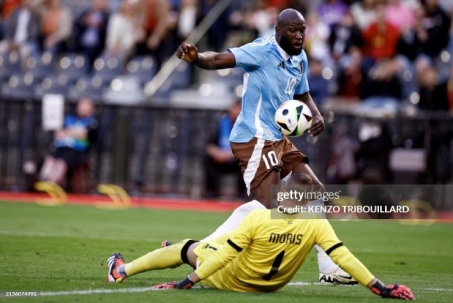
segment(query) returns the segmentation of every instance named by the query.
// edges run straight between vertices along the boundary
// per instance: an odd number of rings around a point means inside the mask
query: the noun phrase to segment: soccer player
[[[218,69],[242,67],[244,74],[244,89],[242,99],[242,110],[234,125],[230,135],[232,151],[241,168],[248,195],[259,201],[268,208],[277,206],[275,196],[279,182],[290,173],[306,173],[319,188],[324,188],[309,166],[308,158],[291,143],[288,138],[283,136],[274,120],[275,111],[285,100],[296,99],[302,101],[309,107],[313,115],[311,127],[309,131],[311,136],[318,136],[324,129],[324,121],[309,92],[307,77],[308,62],[303,47],[306,29],[304,17],[295,9],[285,9],[279,15],[274,35],[263,37],[237,48],[231,48],[224,52],[199,52],[195,45],[184,43],[178,47],[176,53],[177,57],[204,69]],[[351,276],[335,265],[320,247],[314,246],[317,251],[320,281],[351,284],[356,283]],[[238,223],[233,221],[236,225],[230,226],[229,230],[234,229]]]
[[[296,214],[284,210],[293,209],[302,203],[297,200],[282,200],[279,209],[284,209],[280,213],[269,209],[254,210],[245,217],[236,230],[229,234],[226,240],[202,242],[187,239],[172,245],[155,250],[129,263],[125,263],[120,253],[114,253],[108,260],[108,281],[113,282],[121,282],[127,277],[144,271],[176,267],[185,263],[190,265],[196,270],[179,283],[173,282],[161,284],[154,287],[165,289],[170,288],[188,289],[200,281],[211,288],[241,292],[272,292],[280,289],[289,283],[307,257],[314,244],[320,245],[332,258],[337,263],[363,285],[370,288],[372,292],[385,298],[414,299],[411,290],[403,285],[395,284],[385,285],[374,277],[362,263],[349,251],[337,237],[329,222],[316,216],[301,218]],[[312,180],[308,175],[297,173],[289,178],[286,190],[306,191],[308,185],[312,189]]]

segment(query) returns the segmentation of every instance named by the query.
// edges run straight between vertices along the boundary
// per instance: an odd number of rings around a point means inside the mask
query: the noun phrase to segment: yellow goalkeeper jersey
[[[318,244],[344,269],[361,283],[365,285],[374,278],[371,274],[349,251],[338,238],[329,222],[324,219],[298,219],[293,215],[278,215],[278,220],[271,214],[271,210],[253,210],[232,233],[224,245],[213,242],[201,243],[194,251],[198,258],[200,264],[196,271],[204,284],[215,288],[246,292],[268,292],[280,289],[290,281],[303,263],[314,245]]]

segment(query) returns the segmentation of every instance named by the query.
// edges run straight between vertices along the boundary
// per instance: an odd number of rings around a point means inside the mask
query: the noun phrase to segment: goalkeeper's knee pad
[[[182,262],[190,265],[188,258],[188,251],[191,245],[198,242],[198,241],[190,239],[185,239],[181,241],[179,241],[179,242],[172,245],[172,246],[176,246],[179,250],[180,248],[180,254]]]

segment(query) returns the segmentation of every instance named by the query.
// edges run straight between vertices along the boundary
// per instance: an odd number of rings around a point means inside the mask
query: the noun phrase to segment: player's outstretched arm
[[[367,286],[371,291],[377,295],[381,296],[383,298],[393,298],[407,300],[416,300],[412,292],[409,288],[404,285],[398,284],[391,284],[386,287],[383,283],[376,279],[374,279],[367,284]]]
[[[393,298],[409,300],[415,299],[414,296],[409,288],[403,285],[395,284],[385,285],[373,276],[360,260],[359,260],[340,242],[329,249],[327,249],[328,253],[332,260],[359,282],[361,284],[368,287],[372,292],[384,298]]]
[[[236,66],[236,61],[234,55],[228,51],[219,53],[209,51],[200,53],[195,45],[190,44],[186,43],[183,43],[177,47],[176,56],[180,59],[192,63],[201,68],[211,70],[219,69],[232,68]]]

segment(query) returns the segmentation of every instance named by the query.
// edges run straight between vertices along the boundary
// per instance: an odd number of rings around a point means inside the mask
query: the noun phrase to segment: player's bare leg
[[[307,163],[303,162],[300,162],[294,169],[293,167],[292,173],[300,173],[307,174],[311,179],[314,186],[315,191],[324,191],[324,185],[320,182],[318,178]]]
[[[275,208],[279,205],[276,205],[277,201],[276,196],[279,188],[280,182],[280,167],[274,167],[273,171],[263,180],[259,186],[251,190],[252,198],[260,202],[267,208]]]
[[[337,266],[324,251],[322,248],[315,244],[315,249],[317,253],[318,260],[319,276],[319,281],[326,283],[353,284],[357,284],[357,281],[353,279],[350,275]],[[309,175],[312,179],[314,184],[318,187],[317,190],[322,191],[326,190],[322,184],[311,169],[308,164],[302,162],[293,169],[293,173],[303,173]]]

